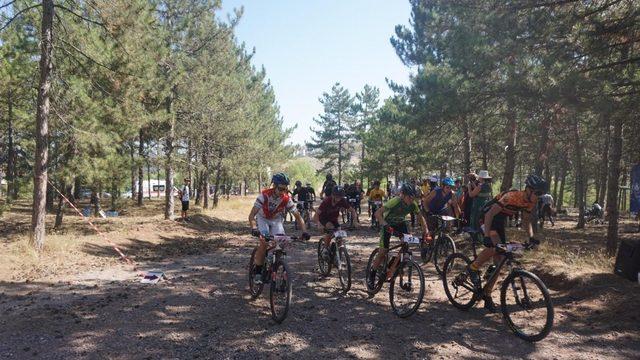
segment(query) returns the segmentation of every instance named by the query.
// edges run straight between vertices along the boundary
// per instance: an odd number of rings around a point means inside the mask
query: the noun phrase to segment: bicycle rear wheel
[[[471,308],[478,299],[477,293],[481,290],[476,289],[469,276],[468,267],[472,260],[460,253],[454,253],[446,259],[443,269],[442,279],[445,292],[450,302],[456,307],[462,310],[467,310]]]
[[[257,251],[257,246],[252,252],[251,257],[249,262],[248,271],[249,288],[250,294],[253,299],[257,298],[261,293],[263,289],[264,285],[263,283],[257,284],[254,282],[255,268],[255,255]]]
[[[501,308],[505,322],[510,329],[519,337],[530,342],[536,342],[541,340],[547,336],[552,328],[554,317],[554,310],[550,295],[548,290],[544,283],[534,274],[524,270],[514,270],[504,281],[501,288]]]
[[[324,239],[325,238],[321,237],[318,243],[318,247],[317,254],[318,261],[319,271],[322,276],[326,276],[330,275],[332,268],[332,261],[329,259],[325,259],[324,255],[323,254],[325,247],[324,243]]]
[[[381,266],[377,269],[376,279],[373,279],[373,287],[370,287],[369,279],[373,263],[379,252],[381,248],[376,248],[371,254],[368,261],[365,271],[365,283],[367,288],[366,290],[369,295],[374,295],[379,292],[383,285],[386,278],[387,265],[388,259],[388,254],[384,259]]]
[[[277,261],[273,266],[270,290],[270,302],[272,317],[277,323],[281,323],[286,317],[289,310],[292,290],[291,285],[292,274],[290,272],[287,264],[282,261]]]
[[[434,248],[433,255],[433,260],[436,270],[439,275],[442,275],[444,267],[444,263],[451,254],[456,253],[456,248],[455,243],[452,238],[448,235],[443,234],[437,241]]]
[[[338,253],[336,254],[337,266],[338,274],[342,290],[346,294],[350,290],[351,284],[351,266],[350,257],[346,248],[343,246],[338,249]]]
[[[412,260],[408,260],[400,263],[393,276],[390,282],[389,293],[391,307],[396,315],[402,318],[408,317],[416,312],[423,300],[425,289],[425,284],[424,275],[418,263]]]

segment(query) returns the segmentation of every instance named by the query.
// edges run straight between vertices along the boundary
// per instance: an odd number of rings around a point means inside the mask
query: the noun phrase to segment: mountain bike
[[[521,255],[523,251],[534,247],[529,244],[510,243],[508,244],[498,244],[496,248],[497,254],[502,255],[500,261],[490,273],[485,273],[486,285],[474,284],[471,280],[468,267],[472,262],[468,257],[460,253],[450,254],[445,263],[442,279],[445,292],[450,302],[456,307],[462,310],[468,310],[480,299],[485,295],[488,289],[488,284],[494,284],[505,265],[509,272],[502,284],[500,290],[501,313],[506,324],[517,336],[527,341],[534,342],[540,341],[548,335],[552,327],[554,319],[554,309],[549,292],[545,284],[534,274],[521,268],[521,265],[515,258]]]
[[[383,202],[379,200],[375,200],[377,201],[370,201],[371,215],[371,227],[377,230],[379,230],[380,226],[375,216],[375,212],[383,205]]]
[[[255,257],[257,246],[253,251],[249,263],[249,290],[252,298],[255,299],[261,294],[265,283],[270,284],[270,306],[273,320],[280,324],[286,318],[290,305],[292,293],[291,281],[293,276],[286,261],[286,249],[292,241],[297,240],[297,237],[292,237],[281,235],[268,235],[264,236],[260,235],[260,241],[266,241],[268,245],[266,257],[266,261],[262,268],[262,283],[256,283],[254,279],[255,273]]]
[[[353,228],[354,224],[354,219],[351,212],[347,209],[343,209],[342,212],[342,223],[346,225],[348,225],[349,228]],[[357,201],[359,201],[355,198],[347,198],[347,199],[349,203],[352,208],[357,209]]]
[[[339,229],[335,230],[327,230],[326,232],[332,235],[331,241],[328,250],[325,246],[324,239],[322,236],[318,243],[318,250],[317,250],[319,270],[322,276],[329,276],[334,265],[337,270],[341,286],[344,293],[346,293],[350,290],[351,284],[351,261],[346,246],[347,232],[342,230]],[[327,249],[327,253],[325,253],[325,249]],[[328,257],[324,255],[328,253]]]
[[[365,272],[365,283],[367,288],[367,292],[372,296],[379,292],[383,285],[387,280],[390,284],[389,291],[389,299],[393,312],[399,317],[404,318],[409,316],[416,312],[423,300],[425,289],[425,281],[423,272],[418,263],[414,261],[408,244],[420,244],[420,239],[409,234],[396,233],[390,228],[390,232],[401,240],[400,244],[391,247],[383,262],[380,265],[376,272],[376,279],[370,279],[371,268],[380,248],[376,248],[370,255]],[[396,254],[390,257],[391,251],[398,250]]]
[[[422,261],[426,264],[433,258],[433,262],[436,270],[439,275],[442,275],[442,270],[444,267],[444,263],[448,256],[456,252],[456,245],[452,238],[447,233],[446,234],[449,222],[458,221],[456,218],[449,216],[433,215],[429,215],[430,218],[435,220],[437,225],[436,228],[431,230],[431,238],[423,239],[420,244],[421,252],[420,252]]]
[[[313,202],[311,201],[303,201],[305,202],[300,202],[296,203],[297,208],[302,217],[305,224],[310,224],[311,220],[311,214],[310,209]],[[298,226],[297,221],[293,220],[294,224],[294,229],[298,231]]]

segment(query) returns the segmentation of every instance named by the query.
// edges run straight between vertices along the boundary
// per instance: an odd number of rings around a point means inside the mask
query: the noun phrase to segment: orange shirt
[[[512,215],[519,211],[523,211],[529,213],[533,210],[536,205],[537,201],[537,196],[532,193],[528,197],[526,191],[510,191],[502,195],[498,201],[498,203],[502,208],[502,212],[508,215]]]

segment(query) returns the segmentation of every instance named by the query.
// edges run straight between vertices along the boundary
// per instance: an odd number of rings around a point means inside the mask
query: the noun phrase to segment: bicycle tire
[[[505,323],[515,335],[529,342],[536,342],[545,338],[550,332],[553,326],[554,316],[554,308],[547,286],[534,274],[526,270],[518,269],[511,272],[502,284],[500,297],[501,301],[501,309]],[[542,294],[546,311],[546,316],[545,323],[540,332],[529,335],[522,331],[514,322],[511,317],[511,313],[509,307],[506,302],[507,291],[512,290],[515,292],[514,288],[509,286],[517,279],[520,279],[520,286],[526,288],[523,278],[529,278],[538,288]],[[519,296],[516,296],[517,305],[524,308]],[[523,291],[527,297],[526,290]]]
[[[424,240],[420,242],[420,253],[421,259],[423,262],[423,264],[428,264],[431,259],[433,255],[433,248],[434,250],[433,244],[427,244]]]
[[[443,234],[438,240],[435,244],[433,252],[433,262],[438,275],[442,276],[445,261],[450,255],[457,252],[455,243],[449,235]]]
[[[383,264],[383,270],[377,270],[379,271],[383,271],[383,275],[382,273],[381,276],[378,276],[378,281],[376,281],[373,288],[369,288],[369,281],[368,281],[370,273],[370,269],[372,265],[375,258],[380,250],[380,248],[376,248],[371,254],[368,260],[367,265],[365,271],[365,280],[366,290],[368,294],[372,296],[379,292],[383,285],[386,277],[386,273],[388,258],[388,254],[385,258]]]
[[[270,304],[273,320],[278,323],[281,323],[286,317],[289,311],[292,293],[292,288],[291,283],[292,275],[286,262],[279,260],[273,266],[270,290]],[[284,307],[281,312],[276,307],[274,299],[277,294],[284,294],[285,302]],[[277,280],[279,267],[283,267],[283,280]],[[284,280],[284,284],[280,282]]]
[[[423,272],[419,264],[413,260],[405,260],[399,264],[391,279],[389,289],[389,300],[393,311],[398,317],[405,318],[410,316],[416,312],[420,306],[423,300],[425,291],[425,281]],[[415,303],[407,311],[401,312],[395,301],[396,288],[403,289],[402,285],[404,273],[408,272],[410,277],[413,277],[413,272],[417,273],[419,284],[418,296]],[[399,280],[399,284],[397,286],[395,282]],[[407,266],[410,266],[407,270]]]
[[[249,291],[252,299],[259,297],[263,290],[264,285],[263,283],[259,284],[255,284],[254,279],[254,274],[255,268],[254,259],[258,248],[256,246],[252,252],[249,263],[248,269]]]
[[[450,303],[457,308],[466,311],[473,307],[479,298],[479,294],[482,290],[475,287],[468,278],[466,271],[466,269],[472,261],[462,253],[455,253],[446,258],[442,276],[442,280],[445,293]],[[470,300],[461,302],[457,297],[457,292],[459,287],[462,287],[471,293]],[[456,260],[462,261],[463,268],[459,269],[453,269]]]
[[[338,250],[338,255],[341,260],[342,267],[338,266],[338,274],[342,290],[346,294],[350,290],[351,286],[351,266],[350,257],[346,248],[341,246]]]
[[[318,264],[318,269],[321,275],[326,277],[330,275],[332,268],[332,262],[331,260],[327,261],[323,258],[322,253],[322,251],[324,247],[324,236],[319,239],[317,252]]]

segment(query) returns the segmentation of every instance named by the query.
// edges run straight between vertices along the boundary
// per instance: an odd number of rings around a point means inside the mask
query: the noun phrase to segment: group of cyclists
[[[349,212],[359,225],[358,210],[363,196],[368,196],[372,221],[380,226],[379,256],[374,263],[375,266],[383,259],[389,246],[391,231],[410,233],[406,217],[410,215],[413,223],[418,219],[424,239],[430,238],[430,230],[435,228],[432,215],[450,215],[460,219],[471,228],[482,232],[484,244],[487,248],[470,267],[470,275],[476,280],[480,267],[496,254],[490,249],[498,242],[506,243],[505,226],[508,218],[519,212],[531,213],[538,203],[538,198],[546,193],[547,181],[534,174],[526,178],[524,190],[512,190],[493,197],[491,190],[491,178],[484,169],[477,174],[469,174],[463,178],[454,179],[447,177],[441,180],[434,176],[421,182],[407,181],[396,188],[390,188],[391,195],[380,188],[380,181],[374,181],[371,188],[365,192],[358,180],[353,185],[341,186],[336,183],[331,174],[327,175],[320,194],[321,202],[317,209],[312,208],[316,195],[310,184],[303,186],[300,180],[296,182],[293,192],[289,192],[290,178],[284,173],[273,174],[271,187],[263,191],[257,198],[249,215],[249,221],[253,234],[285,234],[283,223],[286,212],[291,212],[305,240],[309,238],[308,227],[300,214],[305,209],[313,211],[313,221],[321,230],[333,230],[342,227],[339,219],[341,212]],[[530,216],[523,216],[523,228],[534,243]],[[257,259],[258,271],[263,262],[266,243],[260,242]],[[487,309],[495,309],[488,296],[485,300]],[[331,236],[326,235],[325,239],[327,246]],[[258,275],[255,281],[261,281]]]

